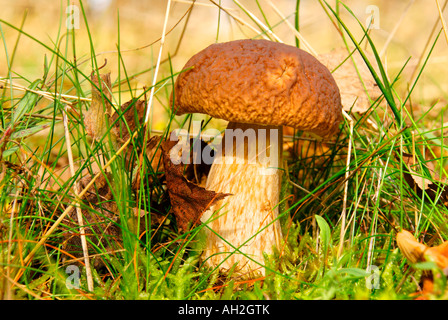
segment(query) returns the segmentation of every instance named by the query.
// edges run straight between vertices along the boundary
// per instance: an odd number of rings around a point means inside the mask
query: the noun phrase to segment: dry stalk
[[[93,280],[88,252],[88,248],[85,233],[85,229],[82,215],[82,211],[78,204],[76,207],[77,216],[83,253],[85,266],[87,281],[89,291],[94,291]],[[71,146],[67,115],[66,113],[67,111],[65,106],[63,113],[63,120],[66,141],[67,153],[71,175],[74,177],[76,173],[75,172],[73,157]],[[80,200],[79,196],[78,187],[77,183],[73,183],[73,190],[75,195],[75,199]]]
[[[169,15],[171,4],[171,0],[168,0],[167,5],[162,34],[160,42],[160,45],[158,57],[155,69],[152,86],[151,88],[149,100],[147,106],[147,110],[145,118],[144,124],[147,125],[152,108],[152,102],[154,97],[156,82],[157,84],[157,78],[158,72],[161,62],[161,58],[165,41],[166,31]]]
[[[412,5],[415,1],[416,0],[410,0],[410,1],[405,9],[402,13],[400,18],[395,25],[393,30],[392,31],[389,35],[383,47],[383,48],[379,54],[380,57],[383,57],[389,45],[396,33],[404,18]]]
[[[428,49],[431,43],[431,40],[437,29],[438,24],[439,20],[440,19],[436,20],[429,36],[422,52],[415,66],[415,68],[410,79],[409,83],[411,83],[415,82],[415,78],[418,74],[419,68],[424,58],[425,53]],[[442,8],[441,9],[442,13],[444,11],[448,3],[448,0],[446,0]]]
[[[13,256],[12,252],[12,248],[13,226],[14,216],[17,210],[17,200],[19,196],[19,191],[21,190],[20,181],[16,192],[11,210],[9,229],[10,227],[9,234],[8,245],[7,250],[8,254],[7,255],[6,278],[10,280],[11,270],[11,257]],[[12,299],[12,287],[7,282],[6,287],[6,293],[5,297],[7,301]]]
[[[266,0],[266,1],[286,24],[294,34],[296,38],[300,40],[305,46],[305,47],[312,55],[316,56],[318,55],[317,53],[312,47],[303,37],[299,31],[293,26],[281,12],[273,3],[272,1],[268,0]]]
[[[234,20],[242,25],[247,27],[253,31],[257,34],[260,34],[259,30],[258,30],[248,23],[242,19],[231,13],[223,7],[219,5],[219,4],[212,0],[208,0],[224,12],[230,17],[234,19]],[[267,36],[263,33],[262,32],[261,37],[264,39],[269,40]]]
[[[208,7],[212,7],[212,8],[216,7],[212,4],[199,2],[198,2],[194,0],[174,0],[174,2],[186,4],[190,4],[190,5],[194,4],[198,6]],[[225,7],[226,10],[232,11],[236,11],[236,9],[228,7]]]
[[[375,232],[377,220],[376,216],[375,214],[372,220],[372,227],[370,236],[369,247],[367,257],[367,266],[370,266],[372,260],[375,242],[374,232]],[[379,168],[378,179],[378,183],[376,192],[375,197],[375,199],[377,199],[381,196],[379,195],[380,191],[380,187],[382,182],[383,168]]]
[[[446,24],[445,19],[443,16],[443,11],[438,0],[436,0],[436,2],[438,9],[440,20],[442,24],[442,26],[447,43],[448,43],[448,33]]]
[[[8,79],[0,77],[0,83],[4,83],[6,88],[11,88],[15,90],[23,91],[27,92],[31,92],[41,96],[46,99],[51,100],[49,101],[54,101],[56,98],[53,93],[47,92],[48,91],[34,90],[30,89],[21,85],[15,84],[10,83]],[[91,99],[90,98],[86,98],[75,96],[68,95],[64,94],[59,94],[58,92],[57,96],[64,99],[60,99],[60,102],[65,104],[72,105],[73,103],[65,99],[71,99],[85,101],[91,101]]]
[[[258,26],[262,28],[264,32],[274,37],[277,42],[283,43],[283,41],[267,26],[261,21],[252,13],[248,10],[237,0],[233,0],[241,9],[249,15],[251,19],[252,19],[256,22]]]
[[[348,148],[346,165],[345,182],[344,188],[343,207],[341,215],[341,223],[340,240],[338,252],[338,257],[340,257],[343,251],[344,241],[346,230],[346,220],[348,185],[350,173],[350,167],[352,147],[352,140],[354,128],[354,121],[343,109],[343,114],[345,118],[349,121],[350,129]]]

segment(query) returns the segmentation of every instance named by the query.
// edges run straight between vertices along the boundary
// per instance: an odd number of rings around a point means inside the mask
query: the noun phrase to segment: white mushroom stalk
[[[220,151],[216,157],[207,178],[206,189],[231,195],[220,201],[210,208],[202,217],[202,222],[207,223],[208,227],[206,244],[204,254],[206,264],[211,267],[217,266],[222,271],[227,272],[236,264],[234,272],[243,276],[254,277],[265,274],[263,253],[271,254],[274,247],[278,247],[281,243],[282,235],[281,228],[278,218],[278,209],[282,171],[282,128],[278,126],[251,125],[230,122],[225,133]]]

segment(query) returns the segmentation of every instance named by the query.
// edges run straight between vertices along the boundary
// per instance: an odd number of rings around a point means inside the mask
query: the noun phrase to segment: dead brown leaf
[[[82,213],[86,230],[86,236],[89,240],[88,245],[89,254],[93,256],[96,252],[95,247],[104,247],[107,251],[112,252],[121,248],[122,239],[121,226],[122,223],[116,202],[109,184],[113,182],[109,173],[107,177],[102,175],[98,177],[93,186],[91,186],[82,198]],[[78,258],[83,258],[76,209],[72,208],[64,222],[69,227],[64,233],[63,250]],[[144,210],[136,208],[131,208],[134,216],[129,218],[127,222],[129,229],[139,236],[146,230],[145,221],[145,216],[149,213]],[[165,219],[165,217],[151,210],[151,227],[158,227]],[[85,177],[78,182],[79,190],[84,189],[94,176],[89,176]],[[93,259],[93,267],[98,268],[104,266],[101,255]]]
[[[163,180],[163,173],[162,152],[160,146],[162,136],[156,135],[149,138],[146,144],[146,154],[147,158],[150,162],[151,167],[147,179],[143,179],[151,185],[154,183],[154,177],[156,177],[159,181]],[[132,189],[137,192],[141,187],[141,175],[142,171],[139,166],[136,170],[136,175],[132,183]],[[138,161],[141,166],[143,161]]]
[[[161,144],[166,183],[171,205],[171,212],[175,216],[179,230],[186,232],[191,225],[194,226],[200,224],[200,219],[203,213],[213,204],[217,201],[224,199],[229,194],[216,193],[199,186],[187,180],[184,176],[184,166],[182,163],[178,164],[173,163],[170,156],[170,151],[178,142],[167,140]]]
[[[116,137],[116,143],[120,146],[128,140],[135,131],[142,127],[144,123],[144,119],[146,108],[146,103],[142,100],[132,99],[121,106],[119,110],[112,115],[111,119],[111,123],[115,123],[113,128],[111,129],[111,133]]]
[[[445,206],[448,206],[448,189],[435,170],[434,162],[428,161],[423,164],[419,164],[416,159],[418,158],[412,154],[402,153],[403,165],[405,166],[405,170],[403,170],[403,175],[406,182],[417,194],[420,198],[424,193],[434,201],[439,198]],[[421,165],[426,167],[431,174],[431,178],[425,178],[422,174],[418,173]],[[395,155],[399,161],[400,155]]]
[[[112,109],[110,102],[112,97],[110,89],[111,85],[110,73],[104,74],[100,74],[100,79],[93,70],[91,74],[92,87],[92,100],[89,108],[84,115],[84,122],[87,134],[88,134],[95,140],[101,139],[107,127],[106,125],[108,117],[110,117]]]
[[[353,55],[347,59],[350,54],[345,47],[333,50],[329,53],[321,54],[318,57],[319,61],[327,67],[331,71],[334,78],[340,89],[341,98],[341,102],[344,110],[353,112],[364,113],[369,109],[371,105],[370,101],[374,101],[381,96],[382,92],[377,85],[371,73],[362,57],[358,51],[353,52],[353,48],[351,48]],[[376,65],[375,59],[373,55],[365,52],[370,62],[374,65]]]

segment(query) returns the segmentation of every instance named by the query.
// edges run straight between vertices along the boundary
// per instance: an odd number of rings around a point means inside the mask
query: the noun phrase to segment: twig
[[[212,0],[208,0],[224,12],[230,17],[242,25],[246,26],[247,27],[253,31],[258,34],[260,34],[260,31],[253,27],[253,26],[246,22],[242,19],[231,13],[223,7],[214,1]],[[262,37],[267,40],[269,40],[269,38],[263,33],[261,33],[261,37]]]
[[[186,4],[190,4],[190,5],[194,3],[195,5],[199,6],[210,7],[214,8],[215,6],[213,4],[198,2],[194,0],[190,1],[191,0],[174,0],[174,2]],[[228,7],[227,7],[224,9],[231,11],[236,11],[236,9]]]
[[[371,265],[374,250],[375,242],[375,237],[374,235],[376,227],[377,221],[377,216],[378,215],[374,214],[374,218],[372,220],[372,226],[370,236],[369,247],[367,255],[367,266]],[[375,199],[378,199],[380,195],[379,195],[383,177],[382,178],[383,172],[383,168],[380,168],[379,171],[378,176],[378,180],[377,191],[375,195]]]
[[[10,260],[13,255],[11,251],[12,247],[13,226],[14,216],[14,215],[17,210],[17,202],[19,195],[20,187],[18,187],[16,192],[11,210],[10,220],[9,229],[10,227],[9,234],[9,238],[7,252],[8,252],[7,259],[6,278],[9,279],[10,277]],[[12,298],[12,289],[10,284],[6,284],[6,300],[11,300]]]
[[[412,5],[415,1],[416,0],[410,0],[410,1],[405,9],[402,14],[400,18],[395,25],[394,28],[388,37],[383,47],[383,48],[379,54],[380,57],[383,57],[386,52],[387,49],[396,32],[401,24],[404,18]]]
[[[427,41],[421,54],[416,65],[409,82],[412,83],[417,75],[419,66],[420,66],[422,61],[424,57],[424,54],[428,48],[430,44],[432,36],[433,36],[436,31],[438,24],[439,21],[437,20],[434,25],[429,36]],[[446,0],[441,10],[443,12],[448,3],[448,0]]]
[[[262,28],[264,32],[274,37],[278,42],[283,43],[283,41],[274,33],[273,33],[271,29],[262,22],[252,13],[248,10],[237,0],[233,0],[235,4],[236,4],[252,19],[258,24],[258,26]]]
[[[436,2],[438,9],[440,20],[442,24],[442,26],[445,36],[447,42],[448,44],[448,33],[446,24],[445,20],[443,16],[443,10],[441,8],[438,0],[436,0]]]
[[[152,102],[154,97],[155,87],[157,80],[158,71],[160,66],[162,53],[165,41],[167,23],[168,21],[171,4],[171,0],[168,0],[164,23],[160,43],[159,53],[157,61],[153,79],[152,88],[151,88],[149,100],[147,106],[147,110],[145,118],[144,124],[147,125],[152,108]]]
[[[338,252],[338,257],[340,257],[343,251],[344,240],[345,236],[346,228],[346,214],[347,202],[348,186],[350,171],[351,152],[352,148],[352,139],[354,128],[354,120],[343,110],[343,114],[349,122],[350,126],[350,131],[348,147],[345,178],[344,194],[343,203],[343,207],[341,215],[341,223],[340,240]]]
[[[291,24],[276,6],[270,0],[266,0],[268,4],[272,7],[277,14],[282,19],[294,34],[296,38],[300,40],[304,45],[309,52],[313,55],[315,56],[319,55],[317,53],[312,47],[303,37],[299,31]]]
[[[16,84],[11,83],[5,78],[0,77],[0,82],[4,83],[6,88],[7,87],[8,87],[16,90],[30,92],[37,94],[49,100],[53,101],[56,99],[55,98],[54,94],[46,91],[38,90],[33,90],[23,86]],[[91,99],[90,98],[86,98],[57,93],[58,97],[66,98],[60,100],[60,102],[65,104],[72,105],[73,103],[67,100],[64,100],[67,99],[72,99],[84,101],[91,101]]]
[[[77,216],[80,233],[80,236],[83,253],[84,258],[87,281],[88,288],[91,292],[94,290],[92,272],[91,273],[90,261],[88,253],[88,248],[85,233],[85,229],[83,221],[82,212],[79,203],[76,207]],[[70,139],[67,116],[66,112],[67,106],[63,110],[63,120],[66,141],[67,153],[71,175],[74,177],[75,173],[73,158]],[[73,186],[75,197],[76,199],[80,199],[78,195],[78,187],[76,183],[74,183]]]

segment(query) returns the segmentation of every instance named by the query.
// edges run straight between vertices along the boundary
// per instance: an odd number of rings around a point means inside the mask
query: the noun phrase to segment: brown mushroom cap
[[[336,131],[342,118],[342,108],[339,90],[329,70],[315,58],[306,52],[295,47],[265,40],[237,40],[225,43],[213,44],[192,57],[184,67],[185,71],[178,76],[174,87],[175,100],[174,111],[179,115],[186,113],[203,113],[218,118],[233,122],[267,125],[285,125],[324,136],[328,136]]]

